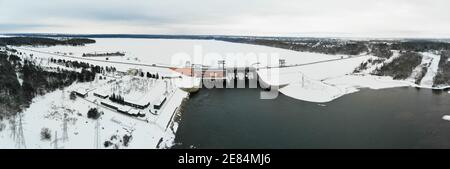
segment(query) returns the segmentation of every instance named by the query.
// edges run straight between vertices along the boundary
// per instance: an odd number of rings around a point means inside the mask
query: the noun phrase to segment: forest
[[[87,44],[91,44],[96,42],[96,41],[92,39],[80,38],[72,38],[61,40],[49,38],[41,37],[0,37],[0,45],[24,46],[50,46],[61,45],[82,46]]]
[[[439,68],[437,73],[434,79],[434,87],[440,86],[443,85],[450,85],[450,64],[449,60],[450,56],[450,52],[448,50],[446,51],[441,52],[441,58],[439,64]]]
[[[239,37],[233,38],[225,37],[218,40],[237,43],[243,43],[268,46],[273,47],[304,52],[309,52],[339,55],[359,55],[365,53],[371,54],[378,57],[385,58],[390,58],[393,54],[391,50],[418,52],[450,50],[450,43],[431,40],[370,40],[372,41],[364,40],[355,40],[335,39],[313,38],[257,38],[259,37],[249,38]]]
[[[87,68],[82,68],[82,72],[70,71],[61,69],[57,69],[57,71],[47,71],[32,61],[28,60],[23,60],[19,57],[17,55],[4,53],[0,53],[0,116],[3,117],[13,115],[28,107],[31,103],[33,98],[39,95],[43,95],[49,92],[69,86],[76,81],[81,82],[89,82],[94,80],[96,74],[99,70],[94,66]]]
[[[399,57],[396,58],[391,62],[375,70],[374,74],[380,76],[390,76],[397,80],[403,80],[409,77],[413,71],[417,66],[421,64],[422,58],[423,57],[421,54],[414,52],[402,52]]]
[[[290,40],[271,39],[255,38],[254,39],[248,38],[238,38],[232,39],[224,38],[223,41],[260,45],[273,47],[298,51],[305,52],[311,52],[318,53],[331,54],[338,55],[336,54],[349,55],[358,55],[364,52],[367,52],[368,50],[365,43],[356,41],[343,42],[338,40],[322,40],[318,39]]]

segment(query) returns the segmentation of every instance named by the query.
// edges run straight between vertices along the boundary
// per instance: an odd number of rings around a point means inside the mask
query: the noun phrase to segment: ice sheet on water
[[[450,115],[446,115],[441,118],[444,120],[450,121]]]

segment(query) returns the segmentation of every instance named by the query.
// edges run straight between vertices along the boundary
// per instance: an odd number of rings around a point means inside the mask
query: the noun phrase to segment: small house
[[[100,98],[105,99],[109,97],[109,95],[99,92],[95,92],[94,95],[95,96],[96,96]]]
[[[154,105],[154,109],[158,109],[157,110],[161,109],[162,105],[163,106],[167,99],[165,96],[161,96],[158,100],[156,100]]]
[[[118,110],[118,107],[110,103],[106,102],[103,102],[102,100],[101,104],[109,108],[116,110]]]

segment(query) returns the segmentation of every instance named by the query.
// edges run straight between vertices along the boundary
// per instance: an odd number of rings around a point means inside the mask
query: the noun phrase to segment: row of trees
[[[416,67],[421,64],[422,58],[423,57],[421,54],[414,52],[404,52],[397,58],[396,58],[391,62],[387,64],[382,66],[381,68],[377,68],[374,73],[375,75],[384,76],[390,76],[397,80],[402,80],[408,78]]]
[[[441,58],[439,64],[439,68],[437,73],[435,77],[434,78],[434,86],[449,85],[450,85],[450,61],[449,63],[450,55],[450,51],[446,50],[448,51],[443,51],[441,54]]]
[[[113,53],[84,53],[83,52],[82,57],[98,57],[113,56],[125,56],[125,54],[120,52],[115,52]]]
[[[94,65],[90,65],[90,64],[85,62],[71,61],[67,61],[63,59],[58,59],[50,58],[50,62],[53,63],[63,65],[69,68],[85,68],[85,69],[89,68]]]
[[[74,68],[89,69],[93,72],[98,73],[108,72],[108,73],[117,71],[116,70],[116,68],[112,66],[110,67],[106,66],[106,67],[90,64],[86,62],[73,61],[62,59],[55,59],[51,58],[49,62],[61,65],[62,65],[68,68]]]
[[[95,43],[96,41],[92,39],[80,38],[76,38],[66,39],[62,40],[49,38],[39,37],[4,37],[0,38],[0,44],[3,45],[22,46],[26,45],[37,46],[49,46],[62,45],[83,46],[83,45]]]
[[[114,93],[108,98],[113,102],[115,102],[123,105],[124,103],[125,105],[125,101],[124,99],[121,95],[117,95]]]

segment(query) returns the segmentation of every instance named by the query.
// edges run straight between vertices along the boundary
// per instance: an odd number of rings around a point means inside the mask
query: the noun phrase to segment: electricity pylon
[[[96,120],[95,131],[95,138],[94,147],[97,149],[99,149],[99,140],[100,142],[99,133],[99,127],[100,129],[99,119]]]
[[[68,140],[67,123],[68,119],[67,118],[67,114],[64,114],[63,123],[63,136],[62,138],[63,142],[67,142]]]
[[[26,147],[24,135],[23,130],[22,115],[23,114],[19,113],[19,119],[18,130],[17,128],[18,132],[16,135],[17,136],[16,141],[17,147],[18,149],[22,149],[22,148],[26,149]]]

